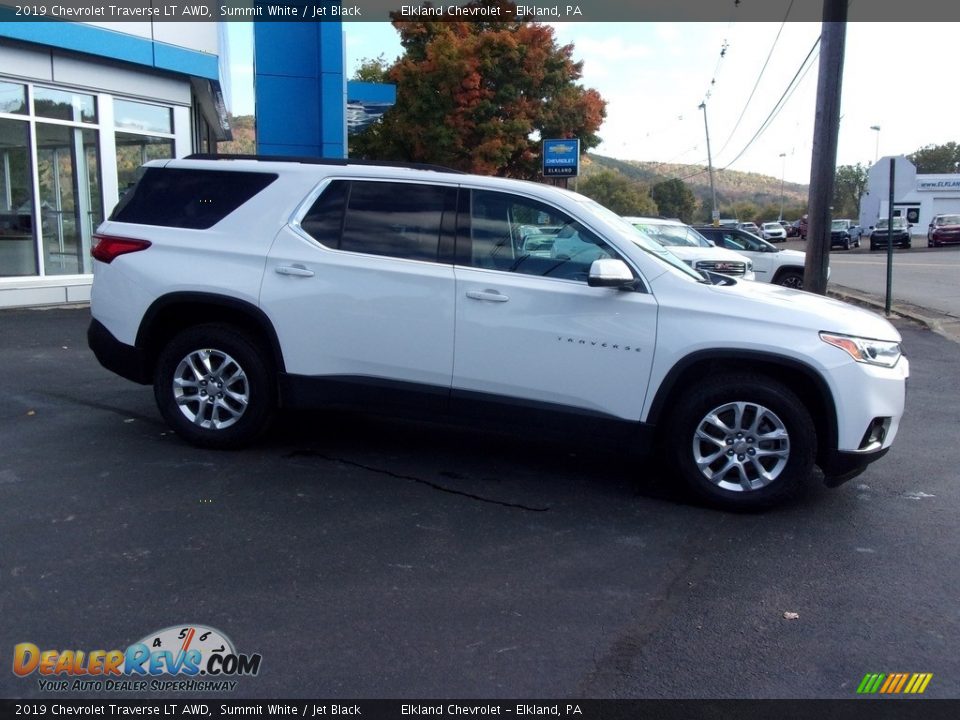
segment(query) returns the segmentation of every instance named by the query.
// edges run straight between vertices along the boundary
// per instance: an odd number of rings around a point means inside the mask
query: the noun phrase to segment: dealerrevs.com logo
[[[202,625],[185,625],[166,628],[147,636],[123,650],[106,650],[42,649],[35,644],[27,642],[14,645],[13,672],[22,679],[36,675],[40,691],[52,692],[73,691],[233,691],[238,684],[237,677],[258,675],[262,655],[237,653],[232,642],[218,630]]]

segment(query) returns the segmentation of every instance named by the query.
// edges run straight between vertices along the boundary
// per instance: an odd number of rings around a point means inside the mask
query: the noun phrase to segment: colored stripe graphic
[[[859,694],[923,694],[933,677],[933,673],[894,673],[890,674],[878,673],[866,673],[855,691]]]

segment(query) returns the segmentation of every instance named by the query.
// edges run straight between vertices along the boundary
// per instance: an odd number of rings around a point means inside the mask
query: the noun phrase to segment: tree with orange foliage
[[[586,89],[576,83],[582,73],[582,63],[572,60],[573,45],[558,46],[552,27],[516,16],[516,5],[508,0],[473,0],[467,8],[499,8],[502,21],[450,21],[433,17],[421,20],[402,20],[395,12],[391,15],[405,52],[386,72],[387,81],[397,84],[397,102],[380,121],[350,140],[351,157],[433,163],[475,173],[531,179],[539,178],[541,165],[541,138],[580,138],[581,152],[600,144],[597,132],[605,116],[605,102],[595,89]]]

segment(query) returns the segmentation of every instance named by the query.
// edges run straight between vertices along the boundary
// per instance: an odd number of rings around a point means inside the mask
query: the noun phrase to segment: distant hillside
[[[626,161],[589,153],[584,157],[581,169],[584,177],[602,170],[613,170],[647,186],[672,178],[682,178],[705,208],[711,206],[709,176],[704,166],[669,164],[641,161]],[[732,214],[734,204],[748,203],[760,208],[780,205],[780,180],[769,176],[728,170],[714,173],[718,204],[723,215]],[[252,154],[256,152],[254,116],[229,117],[234,141],[218,143],[218,151],[222,154]],[[808,186],[794,183],[784,183],[785,207],[792,211],[786,214],[792,218],[796,213],[795,208],[807,206]]]
[[[711,203],[709,174],[705,166],[660,163],[644,161],[626,161],[589,153],[585,157],[581,169],[585,176],[605,169],[619,172],[631,179],[649,186],[668,179],[681,178],[705,207],[710,207]],[[749,203],[759,207],[780,205],[781,179],[759,174],[726,170],[714,172],[718,206],[722,215],[726,215],[734,204]],[[783,188],[785,208],[807,205],[809,185],[793,183],[784,183]]]
[[[234,140],[227,142],[218,142],[218,153],[223,154],[255,154],[256,150],[254,115],[236,116],[228,115],[229,120]]]

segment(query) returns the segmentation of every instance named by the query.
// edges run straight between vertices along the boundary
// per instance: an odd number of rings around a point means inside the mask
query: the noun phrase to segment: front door
[[[609,244],[564,212],[517,194],[472,190],[469,237],[458,237],[456,276],[456,323],[453,386],[455,400],[479,399],[618,420],[638,421],[645,398],[656,338],[657,304],[649,293],[587,286],[587,272],[594,259],[619,256]]]

